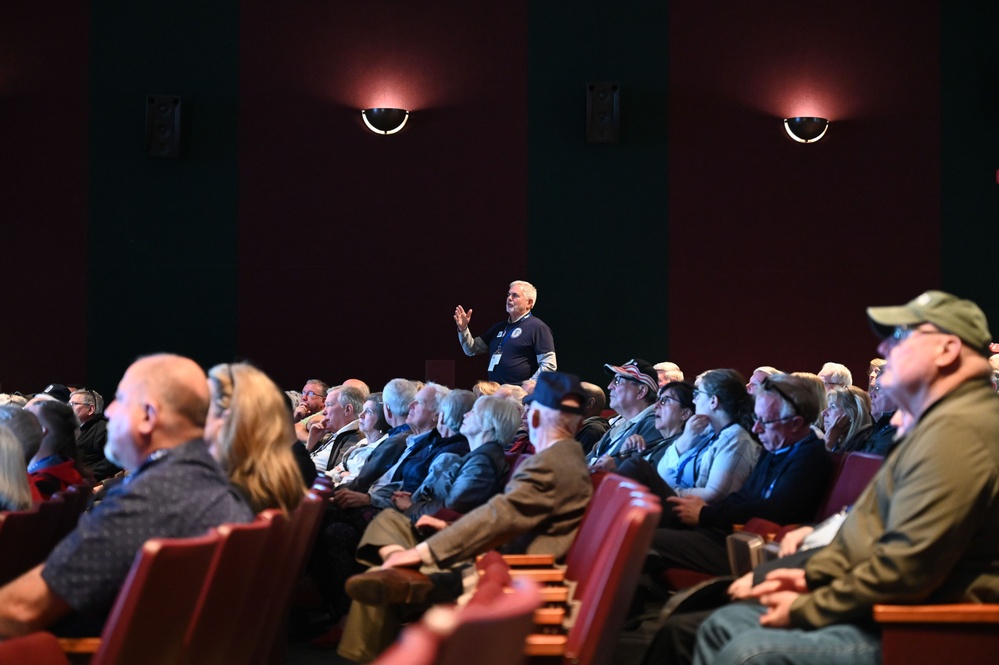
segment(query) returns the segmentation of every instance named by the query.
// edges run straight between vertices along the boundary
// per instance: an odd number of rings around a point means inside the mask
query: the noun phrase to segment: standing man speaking
[[[466,311],[460,305],[455,308],[454,319],[457,325],[459,341],[466,355],[472,356],[488,352],[490,356],[488,369],[489,379],[500,384],[519,384],[530,379],[536,379],[540,372],[557,370],[557,364],[551,331],[546,324],[532,315],[532,310],[536,303],[537,291],[533,285],[525,281],[515,281],[510,284],[506,299],[506,308],[508,319],[491,327],[483,337],[473,337],[468,328],[473,309]]]

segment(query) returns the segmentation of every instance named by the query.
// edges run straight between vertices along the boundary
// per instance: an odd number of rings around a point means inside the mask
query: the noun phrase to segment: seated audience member
[[[21,448],[25,469],[40,448],[43,434],[41,426],[36,416],[32,413],[19,406],[5,405],[0,407],[0,426],[5,427],[14,434]],[[33,483],[28,480],[32,501],[40,501],[44,500]]]
[[[288,513],[295,508],[304,496],[306,489],[288,443],[293,437],[292,425],[280,389],[260,370],[245,363],[215,365],[208,373],[210,404],[205,427],[205,440],[212,455],[227,473],[232,484],[255,512],[276,508]]]
[[[511,384],[502,384],[494,394],[499,397],[503,397],[514,400],[516,402],[522,402],[528,393],[522,386]]]
[[[315,481],[318,475],[315,465],[303,442],[299,440],[297,434],[291,438],[290,449],[301,476],[306,487],[311,487]],[[301,399],[297,391],[283,391],[285,409],[289,418],[293,418],[293,413],[297,399]]]
[[[70,391],[64,384],[49,384],[44,390],[34,395],[32,399],[42,399],[40,400],[50,399],[58,401],[64,404],[69,403]]]
[[[224,522],[248,522],[254,514],[232,488],[226,476],[212,458],[202,437],[210,398],[205,374],[194,361],[169,354],[140,358],[127,369],[106,412],[109,419],[107,453],[114,463],[132,472],[129,481],[112,486],[102,502],[81,516],[79,523],[44,562],[0,589],[0,636],[8,637],[46,628],[72,612],[90,620],[90,634],[98,634],[142,544],[152,537],[195,537]]]
[[[497,382],[482,380],[475,383],[472,389],[473,394],[477,397],[492,395],[496,393],[500,386]]]
[[[36,455],[41,445],[43,435],[42,428],[35,414],[21,407],[10,405],[0,406],[0,425],[9,429],[16,437],[21,447],[24,458],[25,466]]]
[[[28,464],[29,479],[41,496],[46,499],[56,492],[64,491],[67,487],[85,482],[85,473],[87,482],[92,482],[89,473],[79,460],[76,444],[79,423],[72,409],[68,404],[55,400],[31,401],[25,408],[36,416],[42,428],[43,435],[40,448]]]
[[[307,441],[310,429],[323,418],[322,412],[324,408],[325,398],[329,390],[328,384],[318,379],[311,379],[306,382],[298,396],[298,401],[293,410],[293,419],[295,423],[295,429],[296,437],[303,443]]]
[[[103,401],[98,394],[91,390],[81,389],[72,392],[68,403],[81,423],[77,444],[81,462],[90,472],[95,481],[101,481],[117,474],[121,470],[109,462],[103,453],[107,437],[107,421],[103,413]]]
[[[353,560],[360,538],[369,524],[381,510],[393,507],[393,496],[407,496],[417,489],[426,477],[430,464],[437,455],[457,451],[462,455],[468,452],[468,440],[457,431],[461,419],[475,398],[470,391],[454,390],[429,382],[416,395],[410,404],[407,422],[411,429],[405,448],[391,467],[363,493],[346,489],[338,489],[331,499],[332,504],[325,513],[310,567],[332,617],[337,618],[350,606],[343,590],[346,578],[360,569]]]
[[[0,393],[0,406],[11,406],[22,407],[27,404],[27,399],[21,395],[15,394]]]
[[[5,511],[25,510],[32,506],[32,494],[28,479],[23,452],[21,445],[14,433],[6,427],[0,425],[0,510]]]
[[[754,429],[765,449],[748,479],[741,489],[710,505],[699,497],[673,497],[668,499],[676,516],[684,525],[695,528],[657,530],[652,547],[666,567],[682,567],[715,574],[725,574],[730,570],[724,541],[735,525],[756,517],[782,524],[802,523],[812,520],[826,491],[833,469],[833,462],[823,443],[811,430],[810,425],[817,415],[816,397],[808,379],[787,375],[775,375],[765,380],[756,396]]]
[[[594,470],[615,471],[623,460],[626,465],[629,459],[639,459],[643,462],[633,462],[628,474],[645,473],[646,460],[651,467],[648,473],[653,474],[667,451],[683,432],[686,424],[694,415],[696,408],[694,401],[694,387],[684,382],[671,382],[659,389],[659,396],[654,405],[654,421],[658,437],[647,441],[641,434],[634,434],[625,441],[617,455],[600,457],[592,466]]]
[[[320,413],[323,409],[324,405],[324,400],[329,389],[328,384],[321,380],[317,379],[308,379],[300,392],[300,401],[293,413],[294,420],[299,421],[311,415]]]
[[[830,362],[826,362],[818,374],[827,392],[837,387],[848,387],[852,385],[852,372],[842,364]]]
[[[358,494],[367,492],[371,485],[383,475],[398,459],[404,449],[411,430],[408,423],[410,406],[415,399],[417,392],[420,388],[417,383],[406,379],[396,378],[388,382],[383,389],[382,394],[384,416],[390,427],[387,438],[367,459],[364,466],[352,481],[342,484],[344,488],[352,490]],[[364,505],[358,502],[354,505]]]
[[[331,388],[326,396],[321,419],[311,425],[306,445],[315,464],[318,473],[323,473],[339,464],[344,454],[364,437],[359,430],[358,416],[363,407],[364,397],[359,389],[345,386]]]
[[[337,485],[349,482],[355,478],[363,467],[367,459],[378,446],[387,439],[390,426],[384,416],[382,392],[370,393],[364,404],[358,418],[358,429],[365,437],[343,456],[340,463],[325,474]]]
[[[879,384],[880,374],[873,379],[870,390],[871,405],[873,422],[871,434],[862,452],[886,456],[893,449],[897,442],[897,429],[892,420],[898,408],[891,396],[887,391],[882,390]]]
[[[759,366],[752,373],[749,380],[746,385],[747,392],[751,395],[755,395],[763,381],[770,376],[781,373],[780,371],[773,367],[769,366]]]
[[[753,400],[745,390],[745,380],[735,369],[710,370],[698,377],[694,400],[696,414],[686,422],[683,432],[667,450],[656,468],[645,460],[633,458],[625,461],[617,473],[645,484],[665,502],[671,496],[698,497],[708,504],[715,503],[742,487],[751,473],[760,454],[759,446],[748,431],[752,421]],[[664,511],[660,526],[683,526],[677,516],[670,511]]]
[[[581,418],[584,395],[577,376],[556,372],[541,374],[534,393],[528,397],[531,439],[538,452],[519,467],[503,492],[450,525],[424,515],[417,524],[438,531],[417,544],[416,532],[406,520],[393,546],[385,550],[384,569],[352,578],[348,590],[354,598],[338,654],[358,662],[370,662],[396,637],[403,614],[416,608],[409,606],[383,606],[399,602],[425,606],[425,601],[434,600],[431,590],[443,600],[456,598],[462,591],[463,570],[474,572],[474,556],[501,546],[507,551],[554,555],[559,560],[567,554],[592,495],[592,485],[582,451],[573,437]],[[418,573],[396,569],[420,566],[423,572],[452,571],[437,578],[442,584],[437,590],[427,578],[414,584],[422,593],[397,598],[399,576],[408,582]]]
[[[846,388],[834,388],[827,393],[827,408],[822,412],[824,427],[826,448],[832,452],[847,452],[862,451],[866,446],[871,433],[871,419],[868,409],[868,393],[854,386]]]
[[[606,397],[603,389],[593,383],[584,382],[580,383],[586,393],[586,401],[584,407],[584,419],[575,437],[580,443],[585,453],[589,453],[593,447],[607,431],[610,426],[608,421],[602,414],[606,407]]]
[[[818,375],[808,372],[792,372],[791,376],[804,378],[808,380],[808,384],[814,391],[818,402],[819,410],[815,422],[812,423],[812,430],[819,438],[824,440],[824,432],[823,428],[824,424],[822,413],[827,407],[827,391],[825,385],[822,380]]]
[[[715,612],[700,628],[693,662],[702,664],[777,663],[880,664],[881,656],[880,634],[869,622],[874,603],[999,603],[999,522],[995,519],[999,487],[999,399],[987,388],[989,331],[984,313],[973,303],[939,291],[929,291],[900,307],[869,307],[867,316],[882,340],[879,350],[887,361],[878,381],[912,420],[904,440],[858,500],[831,542],[808,559],[803,570],[774,570],[750,594],[761,602],[732,604]]]
[[[437,422],[428,435],[404,452],[396,466],[388,472],[368,490],[372,497],[371,504],[380,508],[392,507],[392,497],[397,494],[411,495],[424,481],[432,463],[441,454],[452,453],[460,457],[470,452],[467,439],[460,430],[464,416],[471,409],[475,399],[473,394],[466,390],[451,390],[429,382],[425,389],[436,391],[436,397],[430,396],[434,393],[419,394],[414,406],[414,412],[422,411],[424,417]]]
[[[515,455],[517,456],[525,454],[530,455],[535,453],[534,447],[531,443],[526,418],[528,410],[523,401],[510,397],[504,397],[514,404],[520,414],[521,422],[520,426],[513,436],[512,440],[505,444],[505,450],[508,455]],[[502,393],[497,393],[497,397],[503,397]]]
[[[345,380],[342,384],[345,387],[353,388],[357,389],[365,400],[371,395],[371,391],[368,385],[362,380],[355,378],[350,378]]]
[[[382,392],[383,416],[390,427],[385,438],[369,455],[363,466],[352,480],[342,483],[327,504],[307,568],[310,575],[315,581],[332,620],[331,632],[319,637],[315,645],[327,647],[339,641],[338,623],[349,607],[350,602],[344,591],[345,580],[351,575],[362,570],[354,556],[361,535],[378,509],[370,507],[371,498],[367,491],[397,462],[413,436],[427,433],[432,426],[421,419],[414,431],[410,424],[418,393],[417,383],[403,378],[394,378],[385,385]]]
[[[680,382],[684,381],[684,375],[676,363],[667,361],[658,363],[653,366],[657,373],[658,384],[660,388],[671,382]]]
[[[874,358],[869,362],[868,381],[868,391],[870,391],[874,384],[875,379],[882,370],[886,361],[882,358]]]
[[[611,420],[610,427],[603,437],[597,442],[587,456],[588,462],[592,465],[601,457],[607,455],[612,456],[619,453],[626,440],[634,434],[639,434],[647,441],[652,441],[658,438],[655,426],[654,404],[657,396],[659,386],[656,372],[648,362],[641,359],[633,359],[621,366],[605,365],[604,370],[614,377],[608,386],[610,397],[610,408],[617,412],[618,416]]]
[[[470,452],[462,457],[451,453],[440,454],[432,463],[425,482],[411,495],[400,493],[393,496],[393,505],[414,524],[421,515],[433,515],[442,509],[463,513],[477,507],[502,490],[504,479],[508,470],[501,441],[510,439],[520,422],[520,411],[511,400],[489,396],[476,400],[472,409],[465,413],[461,433],[467,438]],[[381,519],[389,519],[393,511],[385,511],[376,518],[375,522]],[[374,528],[370,525],[366,534]]]

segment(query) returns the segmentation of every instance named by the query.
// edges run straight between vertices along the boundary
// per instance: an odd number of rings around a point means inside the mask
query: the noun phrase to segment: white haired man
[[[498,383],[519,385],[528,380],[537,378],[541,372],[557,370],[557,363],[552,335],[548,326],[539,319],[532,312],[537,300],[537,290],[532,284],[519,280],[511,283],[506,298],[507,320],[494,325],[481,337],[474,337],[468,329],[473,310],[465,310],[460,304],[455,309],[454,320],[457,325],[459,341],[466,355],[473,356],[489,352],[490,357],[488,369],[489,379]]]
[[[831,390],[838,387],[846,388],[853,385],[852,378],[852,374],[848,368],[842,364],[830,362],[826,362],[818,374],[819,377],[822,381],[827,393]]]

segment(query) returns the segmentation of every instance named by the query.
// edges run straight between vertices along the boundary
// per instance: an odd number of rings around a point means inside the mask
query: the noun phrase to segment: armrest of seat
[[[524,654],[531,657],[552,656],[564,656],[568,640],[567,636],[563,634],[554,635],[546,634],[531,634],[526,637],[524,648]]]
[[[560,583],[565,582],[565,571],[557,568],[541,568],[537,569],[531,568],[526,568],[522,569],[510,569],[510,575],[513,580],[522,579],[528,579],[533,581],[538,584]]]
[[[555,562],[554,556],[543,554],[503,554],[503,559],[511,568],[520,567],[529,567],[554,566]],[[482,558],[485,555],[480,555],[477,560]]]
[[[999,623],[999,604],[962,603],[962,604],[914,605],[890,605],[878,604],[874,605],[873,612],[876,621],[883,624],[900,623]]]
[[[101,637],[87,637],[85,638],[58,638],[59,645],[65,654],[95,654],[101,645]]]

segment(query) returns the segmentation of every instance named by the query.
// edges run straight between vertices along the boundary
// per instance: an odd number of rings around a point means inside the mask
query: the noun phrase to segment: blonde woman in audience
[[[31,507],[32,497],[22,447],[17,437],[6,427],[0,425],[0,510],[24,510]]]
[[[498,389],[499,390],[500,386],[497,382],[483,380],[477,382],[472,389],[473,394],[477,397],[494,395]]]
[[[208,372],[208,379],[211,402],[205,429],[205,438],[213,455],[227,473],[231,482],[243,495],[255,512],[277,507],[287,513],[295,508],[304,496],[306,490],[301,473],[292,455],[290,444],[295,438],[285,400],[280,389],[260,370],[245,363],[217,365]]]
[[[853,386],[843,388],[835,388],[827,394],[827,407],[822,413],[826,438],[826,448],[831,451],[840,452],[850,452],[864,449],[872,430],[869,398],[867,392]]]

